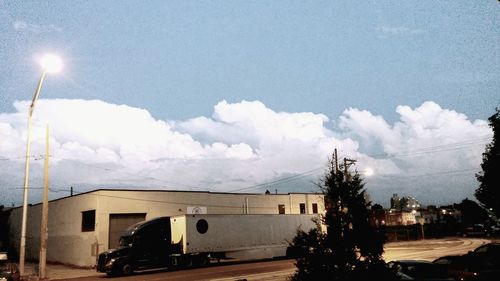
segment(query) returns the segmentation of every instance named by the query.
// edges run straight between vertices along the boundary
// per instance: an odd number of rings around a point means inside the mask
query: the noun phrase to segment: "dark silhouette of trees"
[[[382,257],[384,240],[384,235],[369,223],[370,207],[371,203],[366,200],[367,196],[362,179],[358,173],[344,175],[341,171],[343,169],[336,170],[333,159],[320,185],[325,197],[326,214],[323,219],[327,229],[326,233],[322,232],[318,222],[318,228],[307,232],[299,231],[291,246],[297,254],[296,261],[297,270],[291,280],[295,281],[302,280],[376,280],[389,280],[393,279],[392,273],[388,270]]]
[[[483,208],[477,203],[467,198],[461,201],[463,202],[458,204],[454,204],[454,208],[460,210],[461,214],[462,222],[465,225],[480,224],[484,223],[489,219],[488,214],[484,208]]]
[[[485,207],[492,210],[497,217],[500,217],[500,147],[498,142],[500,137],[500,109],[496,107],[496,113],[489,118],[489,125],[493,131],[493,138],[490,144],[487,145],[484,153],[483,154],[483,160],[481,167],[483,171],[475,176],[480,183],[475,192],[475,196],[483,205]]]

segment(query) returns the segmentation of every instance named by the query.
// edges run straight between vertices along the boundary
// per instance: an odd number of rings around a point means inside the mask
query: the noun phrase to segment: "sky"
[[[101,188],[125,188],[241,192],[316,192],[335,148],[341,160],[345,157],[358,160],[350,169],[363,175],[371,201],[387,206],[393,193],[415,197],[423,204],[446,204],[472,198],[477,185],[474,174],[480,171],[481,154],[493,136],[486,120],[500,104],[500,5],[497,1],[162,1],[0,1],[0,205],[22,204],[27,127],[27,111],[41,72],[38,61],[44,53],[60,54],[65,64],[60,74],[47,75],[34,111],[30,161],[30,203],[40,202],[41,196],[46,125],[50,125],[50,199],[67,196],[71,186],[76,193]]]

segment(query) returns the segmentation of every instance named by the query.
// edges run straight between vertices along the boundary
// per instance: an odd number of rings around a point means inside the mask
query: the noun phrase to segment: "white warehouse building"
[[[174,216],[199,213],[206,214],[323,214],[325,205],[323,194],[312,193],[265,194],[176,191],[152,190],[130,190],[101,189],[72,196],[49,201],[48,246],[47,261],[86,267],[93,267],[96,262],[96,256],[100,252],[117,247],[120,234],[129,226],[137,222],[163,216]],[[30,260],[37,260],[39,255],[40,241],[41,204],[29,206],[26,242],[26,258]],[[19,249],[22,217],[22,207],[12,209],[8,220],[10,245],[15,249]]]

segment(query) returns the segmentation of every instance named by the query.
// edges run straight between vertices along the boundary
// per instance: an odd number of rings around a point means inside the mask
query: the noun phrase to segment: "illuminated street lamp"
[[[373,176],[374,174],[374,170],[372,168],[368,167],[364,172],[364,175],[367,177]]]
[[[29,170],[30,148],[31,134],[32,120],[32,116],[36,101],[38,98],[46,73],[56,73],[61,71],[63,63],[60,57],[52,54],[47,54],[41,58],[40,63],[42,67],[42,73],[33,97],[28,113],[28,117],[27,140],[26,144],[25,167],[24,190],[24,195],[22,219],[21,233],[19,269],[20,275],[24,275],[25,271],[25,258],[26,236],[27,215],[28,195]]]

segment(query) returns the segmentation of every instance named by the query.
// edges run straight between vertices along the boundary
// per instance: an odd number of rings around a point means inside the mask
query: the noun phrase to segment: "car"
[[[18,269],[16,264],[10,263],[9,264],[8,256],[6,252],[0,252],[0,281],[19,281],[20,277]]]
[[[466,227],[463,229],[462,234],[463,237],[483,237],[490,236],[490,232],[489,232],[487,227],[486,227],[482,224],[475,224]]]
[[[491,225],[489,231],[490,235],[493,236],[500,236],[500,228],[499,226],[495,224],[496,225]]]
[[[486,276],[500,276],[500,243],[496,242],[485,244],[479,247],[474,250],[469,252],[464,256],[468,264],[472,270],[477,272],[481,278],[486,280]]]
[[[446,269],[447,274],[457,280],[463,280],[461,281],[470,280],[477,280],[478,276],[478,272],[474,270],[471,270],[466,258],[463,256],[457,255],[452,256],[444,256],[437,259],[432,262],[442,266]]]
[[[398,280],[409,280],[432,281],[451,281],[455,280],[453,277],[449,276],[445,267],[439,264],[435,264],[431,262],[422,260],[398,260],[394,261],[391,261],[386,265],[397,274]]]
[[[478,247],[475,250],[471,251],[464,255],[458,256],[447,256],[441,257],[433,261],[434,264],[440,265],[446,268],[447,274],[459,280],[485,280],[489,281],[498,280],[498,276],[500,276],[500,243],[489,243]]]

